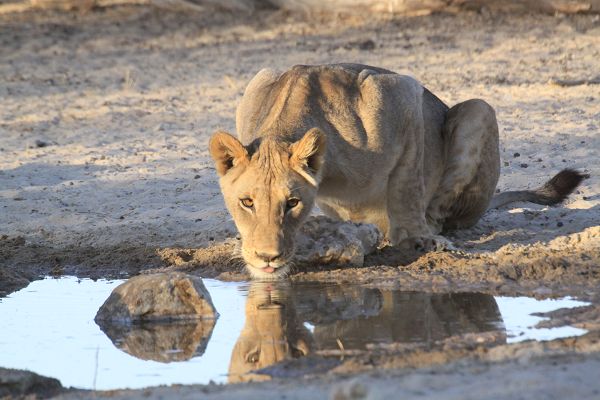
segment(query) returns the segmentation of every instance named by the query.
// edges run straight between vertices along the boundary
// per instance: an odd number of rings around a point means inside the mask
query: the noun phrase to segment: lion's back
[[[403,105],[405,109],[419,109],[422,86],[412,78],[400,75],[385,69],[359,64],[331,64],[329,65],[297,65],[282,73],[267,68],[260,71],[249,83],[237,110],[236,120],[238,133],[243,143],[248,144],[257,137],[267,135],[287,136],[292,140],[296,140],[310,128],[316,126],[334,135],[345,133],[351,136],[345,139],[365,144],[369,141],[369,121],[378,121],[370,125],[394,125],[395,110],[391,108],[402,102],[414,102],[409,106]],[[371,136],[375,136],[386,133],[377,131]],[[387,131],[397,131],[393,126]],[[376,142],[381,142],[380,138],[374,138]]]

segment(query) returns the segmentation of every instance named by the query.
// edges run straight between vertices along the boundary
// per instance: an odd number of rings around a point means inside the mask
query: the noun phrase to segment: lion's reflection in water
[[[492,296],[479,293],[451,293],[442,294],[371,289],[357,286],[330,284],[298,284],[253,282],[250,288],[246,302],[246,318],[244,327],[232,352],[229,370],[229,382],[236,382],[264,380],[270,377],[256,371],[281,361],[304,356],[316,350],[338,349],[340,345],[347,349],[363,349],[370,343],[415,342],[428,344],[455,335],[492,331],[503,329],[499,308]],[[305,322],[315,327],[312,333],[306,326]]]
[[[245,308],[246,319],[245,324],[235,345],[232,352],[229,370],[229,382],[237,382],[263,380],[269,377],[263,375],[249,373],[287,359],[301,357],[308,354],[314,349],[314,345],[311,333],[303,324],[297,311],[291,286],[285,283],[279,283],[253,282],[249,290]]]

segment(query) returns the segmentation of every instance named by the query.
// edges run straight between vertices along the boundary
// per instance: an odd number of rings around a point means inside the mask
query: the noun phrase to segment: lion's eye
[[[247,362],[252,363],[257,363],[259,360],[259,351],[258,351],[248,354],[246,358]]]
[[[243,206],[247,208],[252,208],[254,204],[252,199],[248,198],[244,198],[240,200],[240,201]]]
[[[288,209],[294,208],[295,207],[299,204],[300,200],[296,198],[291,198],[287,200],[287,204],[286,204]]]

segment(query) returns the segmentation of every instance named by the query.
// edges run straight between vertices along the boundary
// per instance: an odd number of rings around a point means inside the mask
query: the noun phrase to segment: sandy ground
[[[154,269],[181,269],[226,279],[245,279],[238,263],[230,261],[237,234],[223,204],[216,177],[206,146],[210,134],[219,127],[234,132],[234,110],[247,81],[264,65],[282,69],[298,64],[352,61],[375,65],[414,76],[449,105],[472,97],[483,98],[496,108],[500,126],[502,167],[499,190],[536,187],[564,167],[576,168],[591,175],[564,205],[551,208],[522,203],[487,213],[476,227],[450,235],[460,252],[407,255],[389,251],[368,256],[364,268],[299,267],[292,280],[343,280],[434,290],[476,289],[488,293],[550,295],[575,294],[597,302],[600,273],[600,85],[560,86],[554,80],[587,80],[600,76],[600,17],[591,15],[563,16],[488,14],[437,15],[407,18],[354,18],[313,16],[310,20],[270,11],[238,17],[225,13],[177,13],[140,5],[99,8],[83,14],[46,11],[7,13],[0,3],[0,295],[8,294],[42,274],[117,277]],[[566,360],[568,372],[555,370],[543,362],[532,367],[532,378],[555,382],[551,370],[566,378],[599,363],[593,356]],[[479,373],[492,380],[504,373],[501,365]],[[580,323],[600,320],[597,308],[580,318]],[[404,379],[427,380],[427,371]],[[430,390],[450,393],[453,388],[441,386]],[[320,393],[329,385],[319,382]]]
[[[389,399],[393,398],[430,400],[437,399],[457,400],[478,399],[538,399],[559,400],[568,398],[595,399],[600,395],[597,384],[597,372],[600,367],[600,362],[598,358],[583,359],[579,357],[567,358],[563,357],[550,359],[528,360],[524,363],[514,362],[484,365],[454,363],[441,368],[427,368],[414,371],[397,371],[387,374],[378,373],[364,374],[332,380],[304,380],[301,385],[278,382],[249,385],[237,385],[226,389],[216,386],[185,386],[177,388],[157,388],[152,390],[120,391],[102,394],[97,398],[126,399],[159,399],[176,397],[182,399],[195,399],[201,394],[203,399],[229,399],[244,398],[267,399],[302,399],[311,398],[339,400],[380,399]],[[90,393],[75,393],[56,397],[63,399],[82,399]]]

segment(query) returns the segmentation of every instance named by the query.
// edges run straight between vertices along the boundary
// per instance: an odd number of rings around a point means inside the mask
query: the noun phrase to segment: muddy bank
[[[494,251],[444,251],[425,254],[389,247],[374,252],[366,256],[363,268],[332,264],[312,265],[297,263],[289,276],[292,281],[325,281],[372,284],[377,287],[406,288],[440,291],[459,290],[481,291],[496,294],[514,294],[541,295],[578,294],[586,297],[595,292],[600,282],[600,227],[591,227],[579,233],[557,238],[547,243],[537,243],[529,245],[505,245]],[[247,279],[241,260],[231,257],[235,252],[237,240],[204,249],[164,249],[159,251],[168,269],[181,270],[207,277],[215,277],[225,280],[238,280]]]
[[[105,392],[92,392],[96,398],[195,398],[201,393],[203,398],[220,399],[233,399],[241,396],[279,399],[284,391],[286,399],[317,398],[351,399],[362,398],[382,399],[393,397],[429,399],[440,398],[462,399],[497,398],[507,399],[516,397],[557,399],[572,398],[596,398],[600,392],[597,377],[600,361],[597,335],[587,335],[577,339],[553,342],[549,344],[531,343],[498,347],[491,349],[484,344],[473,342],[468,348],[472,356],[464,357],[465,349],[447,342],[445,352],[399,353],[369,360],[346,362],[342,366],[316,377],[296,374],[293,379],[278,379],[261,383],[229,385],[199,385],[147,388],[140,390],[120,390]],[[69,399],[88,398],[92,393],[88,391],[72,391],[61,394],[56,398]]]
[[[387,247],[366,256],[363,268],[332,264],[313,265],[297,263],[289,277],[295,281],[328,281],[372,284],[376,286],[440,291],[461,290],[480,291],[494,294],[579,295],[587,298],[597,290],[600,280],[600,227],[593,227],[576,234],[558,238],[548,243],[538,243],[526,246],[506,245],[493,252],[446,251],[423,254]],[[249,279],[241,259],[236,256],[239,242],[234,239],[206,248],[160,248],[128,247],[51,249],[34,245],[28,245],[20,238],[0,240],[0,254],[8,265],[0,271],[3,275],[0,288],[5,294],[24,286],[31,280],[47,275],[57,276],[68,275],[94,278],[124,278],[141,273],[179,270],[205,277],[236,281]]]

